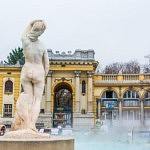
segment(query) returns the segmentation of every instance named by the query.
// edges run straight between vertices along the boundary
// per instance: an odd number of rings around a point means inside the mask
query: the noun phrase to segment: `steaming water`
[[[128,136],[128,132],[122,130],[114,131],[113,130],[108,132],[109,133],[103,132],[102,132],[99,130],[93,130],[85,131],[81,130],[83,131],[74,131],[75,145],[75,150],[150,150],[150,136],[144,137],[146,136],[137,135],[133,134],[133,138],[130,136]]]

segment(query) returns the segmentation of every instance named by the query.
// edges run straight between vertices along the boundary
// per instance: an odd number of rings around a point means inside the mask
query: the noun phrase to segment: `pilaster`
[[[93,72],[92,71],[88,71],[87,73],[88,79],[88,84],[87,88],[88,86],[87,90],[87,94],[88,98],[87,96],[88,102],[87,101],[88,105],[87,104],[88,108],[87,111],[88,109],[88,113],[92,113],[93,112],[92,108],[93,104],[92,105],[93,99]]]
[[[46,84],[47,82],[46,87],[46,113],[51,113],[52,112],[51,107],[52,103],[52,99],[50,98],[52,98],[51,94],[52,80],[52,71],[49,71],[47,76],[46,79]]]
[[[141,117],[140,118],[141,124],[143,127],[144,123],[144,103],[143,99],[140,99],[140,111]]]
[[[81,71],[76,71],[74,72],[75,74],[75,112],[78,113],[80,112],[80,79]]]
[[[119,120],[122,120],[122,99],[120,99],[118,100],[119,104]]]
[[[98,105],[98,118],[102,119],[101,118],[101,100],[99,99],[97,99]]]

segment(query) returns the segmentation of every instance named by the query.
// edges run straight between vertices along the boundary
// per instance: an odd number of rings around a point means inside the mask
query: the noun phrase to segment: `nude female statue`
[[[44,88],[45,78],[48,73],[49,69],[49,61],[47,52],[40,40],[37,38],[45,31],[46,27],[45,23],[41,20],[34,20],[29,24],[24,33],[22,37],[22,41],[23,51],[25,58],[25,63],[22,69],[21,74],[21,83],[25,92],[21,93],[19,97],[17,102],[16,109],[15,123],[13,128],[14,130],[31,129],[35,131],[36,130],[35,125],[36,122],[40,111],[40,105]]]

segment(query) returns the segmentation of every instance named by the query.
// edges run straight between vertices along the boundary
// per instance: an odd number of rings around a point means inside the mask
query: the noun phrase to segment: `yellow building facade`
[[[129,126],[133,125],[138,127],[142,126],[146,127],[150,125],[150,74],[110,74],[112,75],[105,74],[101,74],[96,71],[99,62],[95,60],[94,55],[95,54],[93,50],[76,50],[74,54],[62,52],[53,53],[52,50],[48,50],[49,61],[50,65],[49,72],[45,80],[45,88],[43,92],[43,97],[41,103],[41,111],[37,123],[42,123],[46,127],[57,127],[58,125],[76,127],[93,127],[95,124],[97,119],[107,123],[107,124],[116,126],[123,125]],[[21,67],[16,65],[12,66],[1,64],[0,67],[0,123],[11,125],[13,121],[15,113],[16,103],[19,95],[22,90],[20,81]]]

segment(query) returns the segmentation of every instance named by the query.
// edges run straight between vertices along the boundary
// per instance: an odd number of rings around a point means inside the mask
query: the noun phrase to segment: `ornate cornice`
[[[64,77],[60,78],[56,78],[54,81],[54,82],[63,81],[61,82],[68,81],[72,82],[72,79],[67,79]]]
[[[50,65],[91,65],[95,64],[95,61],[69,61],[65,60],[59,61],[53,60],[51,61],[50,59]]]
[[[77,61],[78,59],[79,61],[86,60],[94,60],[94,56],[95,54],[94,50],[88,49],[90,50],[81,50],[79,49],[75,50],[75,51],[72,55],[70,50],[68,53],[64,52],[61,52],[61,54],[58,50],[56,53],[52,53],[54,52],[50,49],[47,50],[48,54],[49,60],[68,60],[66,61],[71,60],[71,61],[73,60]]]

